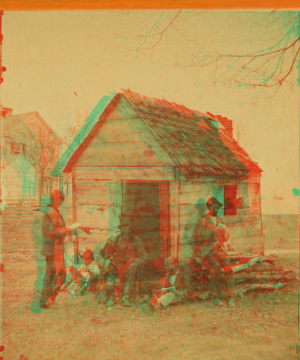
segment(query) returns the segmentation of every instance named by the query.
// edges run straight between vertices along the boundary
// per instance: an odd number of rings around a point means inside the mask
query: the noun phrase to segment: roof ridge
[[[180,104],[176,102],[167,100],[168,99],[160,99],[153,96],[146,96],[133,91],[132,90],[128,88],[129,89],[121,89],[121,93],[127,98],[129,97],[129,98],[140,101],[145,101],[149,102],[150,101],[154,103],[154,104],[158,106],[160,105],[164,107],[168,107],[175,111],[180,112],[187,112],[191,115],[194,116],[207,117],[208,119],[212,118],[207,114],[209,113],[201,113],[201,112],[197,110],[191,109],[182,104]]]

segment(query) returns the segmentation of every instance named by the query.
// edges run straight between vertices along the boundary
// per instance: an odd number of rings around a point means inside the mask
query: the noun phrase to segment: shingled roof
[[[187,173],[199,173],[209,175],[245,176],[250,172],[262,172],[260,168],[238,144],[231,135],[231,131],[222,126],[229,121],[220,121],[220,117],[215,117],[211,114],[207,114],[191,110],[182,105],[163,100],[146,97],[128,90],[124,90],[112,97],[105,97],[101,99],[74,140],[59,161],[51,176],[58,176],[60,172],[65,170],[79,147],[87,139],[89,134],[99,121],[102,121],[105,110],[110,106],[118,106],[120,99],[124,98],[140,120],[144,123],[172,160],[171,166],[177,167]]]

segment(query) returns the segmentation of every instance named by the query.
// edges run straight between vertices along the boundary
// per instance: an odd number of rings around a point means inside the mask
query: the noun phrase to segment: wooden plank
[[[74,170],[76,174],[77,181],[100,181],[104,180],[135,181],[171,181],[175,179],[174,171],[173,168],[164,168],[148,167],[150,168],[142,167],[100,167],[96,168],[78,168]]]
[[[181,182],[177,181],[175,182],[171,182],[170,185],[170,245],[171,243],[170,255],[176,257],[174,258],[178,258],[178,248],[180,233],[180,208],[179,201],[180,187],[180,183]]]
[[[115,213],[118,209],[120,210],[122,204],[121,193],[121,183],[112,183],[105,181],[99,181],[95,182],[89,181],[81,182],[76,177],[76,197],[77,221],[84,226],[91,227],[99,227],[102,229],[114,228],[113,224],[115,221]],[[117,192],[117,187],[119,191]],[[118,222],[116,226],[118,226]]]
[[[207,182],[197,181],[193,182],[181,182],[180,193],[180,205],[189,204],[194,208],[195,204],[198,199],[199,198],[203,198],[207,201],[212,195],[212,191],[214,183],[215,182]]]
[[[109,116],[108,121],[104,123],[100,130],[90,141],[89,145],[104,144],[129,143],[140,143],[145,144],[145,140],[142,138],[142,134],[133,128],[131,122],[128,118],[124,118],[122,114],[116,108]],[[118,118],[114,118],[113,116],[115,112],[118,112]],[[153,137],[151,140],[153,141]]]
[[[73,215],[73,221],[74,223],[77,222],[77,215],[76,198],[76,185],[75,181],[76,179],[76,175],[74,171],[72,173],[72,197]],[[79,262],[78,253],[79,255],[79,242],[77,234],[76,233],[75,237],[74,247],[75,261],[77,265]]]
[[[165,160],[166,156],[165,151],[161,146],[160,142],[153,135],[149,135],[147,127],[140,119],[136,119],[136,115],[123,98],[118,105],[109,115],[106,122],[97,130],[95,129],[94,134],[89,141],[84,144],[83,150],[73,167],[119,166],[169,166],[174,164],[169,157]]]
[[[115,143],[92,145],[87,145],[83,150],[80,156],[74,164],[74,167],[93,167],[104,166],[108,167],[113,166],[160,166],[164,166],[164,165],[155,154],[158,152],[156,144],[150,146],[150,144],[134,143],[129,142],[127,143]]]
[[[101,207],[105,206],[110,205],[110,195],[109,182],[105,181],[81,181],[76,178],[76,194],[77,198],[76,201],[77,206],[92,206]],[[80,218],[79,221],[80,223]]]

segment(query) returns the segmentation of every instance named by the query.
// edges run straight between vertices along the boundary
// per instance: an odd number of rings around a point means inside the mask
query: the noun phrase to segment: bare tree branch
[[[299,43],[300,39],[297,33],[297,16],[290,15],[290,13],[273,11],[267,14],[263,20],[263,24],[271,29],[271,33],[276,40],[274,44],[255,52],[243,54],[218,53],[212,54],[206,54],[196,50],[197,48],[196,43],[190,56],[185,57],[189,60],[189,65],[180,64],[180,60],[175,62],[178,67],[185,68],[196,67],[200,69],[206,68],[205,77],[209,75],[208,70],[212,71],[210,78],[213,82],[233,85],[253,87],[264,87],[268,88],[280,85],[290,76],[295,65],[299,52]],[[166,13],[164,11],[146,34],[143,41],[134,51],[140,51],[151,50],[153,55],[154,49],[159,45],[168,30],[172,28],[178,35],[182,39],[187,43],[191,41],[191,37],[186,35],[179,27],[179,23],[175,25],[175,21],[177,21],[180,14],[180,10],[177,13],[162,30],[154,34],[152,34]],[[145,46],[150,37],[157,37],[156,41],[151,45]],[[280,35],[283,29],[287,29],[284,35]],[[274,34],[274,25],[277,25]]]
[[[155,34],[151,35],[151,37],[157,37],[158,35],[158,40],[152,45],[151,46],[143,47],[144,45],[147,41],[150,36],[150,34],[153,30],[153,29],[157,27],[158,24],[161,20],[165,14],[165,12],[163,12],[154,24],[149,30],[144,37],[144,39],[140,45],[135,49],[136,52],[141,51],[150,50],[154,50],[154,48],[158,46],[166,32],[171,28],[174,23],[178,18],[181,12],[181,10],[179,10],[175,16],[172,19],[162,30]]]

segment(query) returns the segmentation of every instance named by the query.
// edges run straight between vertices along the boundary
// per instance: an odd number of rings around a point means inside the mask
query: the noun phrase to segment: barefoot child
[[[76,269],[72,266],[69,270],[72,278],[72,282],[67,288],[72,294],[77,295],[82,295],[86,289],[90,284],[92,279],[96,277],[101,275],[100,269],[94,261],[94,253],[90,250],[86,250],[82,256],[83,264]]]
[[[161,280],[161,284],[162,288],[158,290],[153,290],[153,294],[154,296],[149,302],[150,307],[154,310],[165,308],[169,305],[177,303],[183,300],[188,291],[184,284],[183,277],[182,269],[180,269],[179,264],[177,260],[173,258],[169,258],[164,261],[165,272],[165,276]]]

